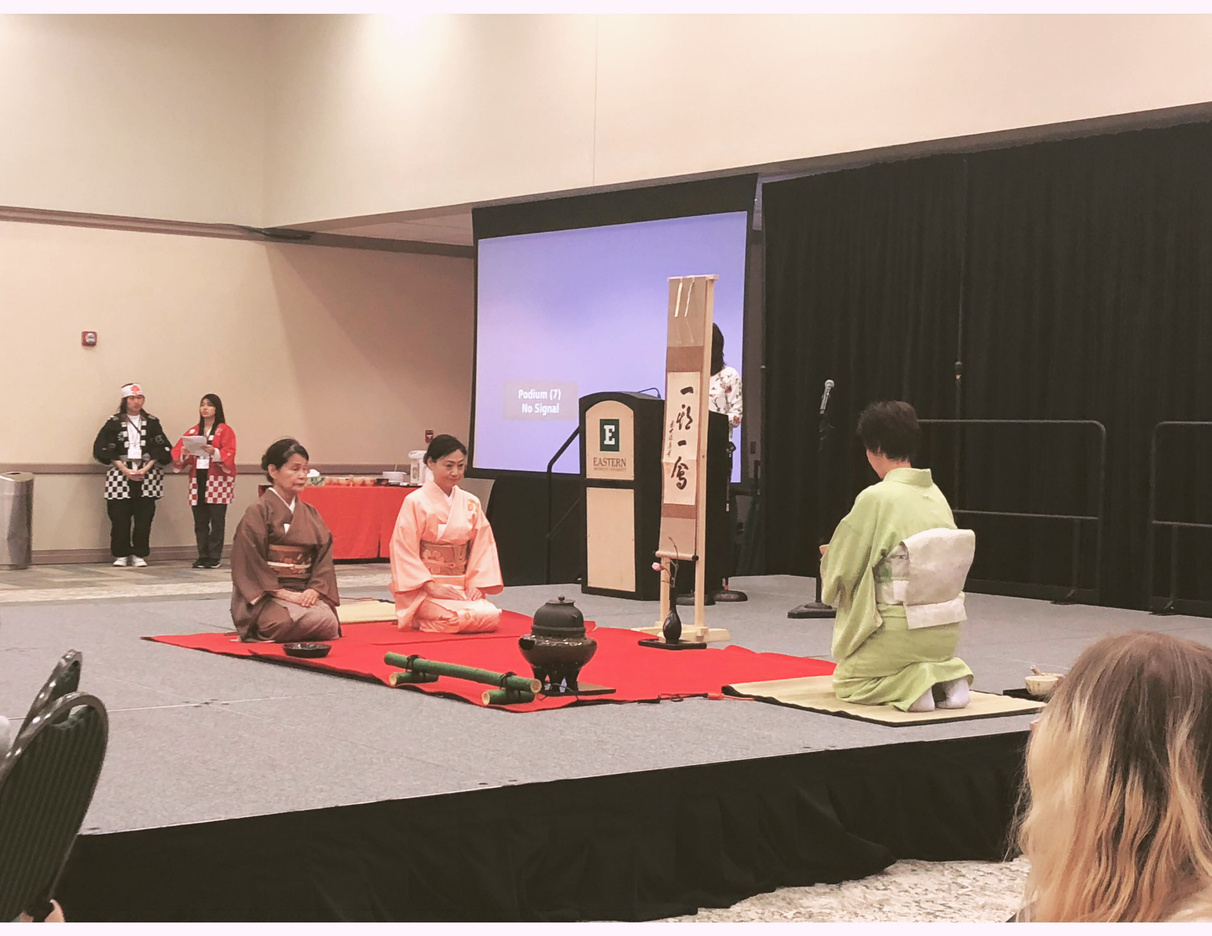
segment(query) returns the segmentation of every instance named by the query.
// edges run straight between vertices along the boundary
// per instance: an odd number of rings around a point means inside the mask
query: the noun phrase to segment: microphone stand
[[[828,444],[833,428],[828,417],[828,408],[829,396],[833,386],[833,381],[829,379],[826,383],[825,393],[822,399],[818,435],[818,475],[817,479],[818,509],[818,524],[823,529],[828,508],[827,477],[827,464]],[[795,607],[786,613],[789,619],[832,618],[836,615],[835,610],[822,602],[822,578],[820,567],[821,556],[818,561],[818,571],[815,588],[815,600]],[[828,542],[828,536],[821,540],[822,545]]]

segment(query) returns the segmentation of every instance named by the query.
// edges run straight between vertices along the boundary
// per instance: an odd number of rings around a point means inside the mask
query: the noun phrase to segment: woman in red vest
[[[234,496],[236,435],[226,422],[221,400],[217,394],[207,394],[201,398],[199,423],[186,431],[172,450],[174,471],[181,472],[188,466],[190,473],[190,502],[193,512],[198,555],[193,568],[216,568],[220,565],[225,535],[225,513]],[[200,441],[196,454],[186,449],[185,438],[197,437]]]

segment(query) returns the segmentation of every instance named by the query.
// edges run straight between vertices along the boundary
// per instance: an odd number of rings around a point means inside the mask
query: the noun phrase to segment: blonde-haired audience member
[[[24,912],[19,916],[15,922],[28,923],[32,922],[55,923],[61,923],[66,922],[64,913],[60,905],[53,898],[50,902],[51,908],[45,919],[40,920],[36,920]]]
[[[1031,864],[1022,920],[1076,922],[1212,921],[1212,648],[1163,634],[1136,632],[1105,638],[1085,651],[1058,687],[1033,732],[1027,751],[1027,780],[1030,801],[1019,825],[1019,845]]]

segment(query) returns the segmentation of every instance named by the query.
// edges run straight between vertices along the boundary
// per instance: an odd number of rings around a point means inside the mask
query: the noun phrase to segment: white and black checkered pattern
[[[206,493],[206,503],[215,504],[230,504],[234,498],[234,476],[222,473],[215,470],[208,473],[208,477]],[[189,503],[192,507],[198,503],[198,489],[196,475],[190,479]]]
[[[122,499],[129,499],[131,495],[128,480],[116,467],[111,467],[106,474],[104,496],[106,500]],[[141,492],[143,497],[158,499],[163,496],[163,470],[159,464],[153,464],[142,482]]]
[[[159,499],[163,494],[163,469],[161,463],[169,459],[167,440],[157,419],[145,413],[140,425],[141,449],[144,459],[156,458],[142,483],[141,493],[144,498]],[[128,447],[126,440],[130,425],[125,419],[116,416],[111,418],[101,430],[94,445],[94,457],[105,463],[125,458]],[[131,497],[129,482],[119,469],[111,466],[106,474],[104,494],[106,500],[125,500]],[[152,436],[149,445],[149,432]]]

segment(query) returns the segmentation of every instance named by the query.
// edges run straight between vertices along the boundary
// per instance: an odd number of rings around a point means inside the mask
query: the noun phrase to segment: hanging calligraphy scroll
[[[714,286],[717,276],[672,277],[669,281],[669,292],[664,441],[662,452],[662,514],[657,556],[682,560],[696,558],[704,553],[705,495],[706,457],[708,402],[706,391],[709,378]]]
[[[697,457],[701,427],[699,405],[702,396],[701,375],[697,372],[667,373],[666,402],[667,421],[662,459],[663,467],[663,482],[662,499],[664,504],[695,505],[699,477]]]
[[[660,636],[663,622],[670,608],[673,561],[695,560],[694,624],[682,629],[681,644],[731,639],[727,629],[706,627],[704,613],[706,530],[708,397],[715,275],[670,278],[669,297],[664,438],[662,448],[662,499],[660,536],[656,553],[661,565],[660,617],[654,627],[637,629]]]

